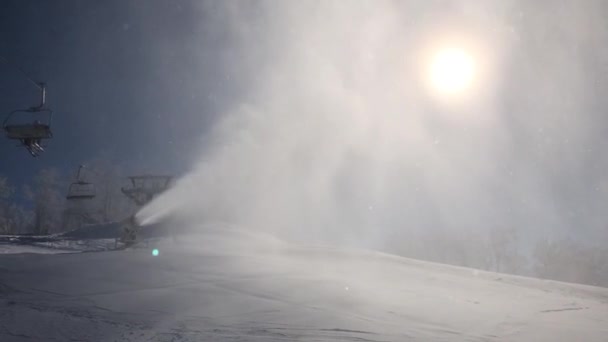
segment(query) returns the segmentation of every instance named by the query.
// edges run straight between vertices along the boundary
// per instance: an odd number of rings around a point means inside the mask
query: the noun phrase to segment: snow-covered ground
[[[16,254],[29,253],[46,254],[50,254],[65,253],[65,250],[56,249],[33,245],[27,245],[1,244],[0,245],[0,254]]]
[[[374,252],[288,244],[266,236],[259,236],[233,230],[216,230],[202,234],[157,241],[148,247],[121,251],[57,254],[4,254],[0,258],[0,341],[371,341],[608,341],[608,289],[511,276],[412,260]],[[152,256],[152,248],[158,248],[159,256]]]

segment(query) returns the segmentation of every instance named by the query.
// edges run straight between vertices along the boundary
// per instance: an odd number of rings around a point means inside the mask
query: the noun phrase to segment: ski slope
[[[608,341],[608,289],[511,276],[412,260],[375,252],[289,244],[270,237],[250,234],[235,230],[208,230],[198,235],[181,236],[178,241],[158,240],[148,247],[122,251],[57,254],[34,254],[30,248],[19,254],[0,254],[0,341],[356,341],[360,342],[391,341]],[[152,256],[151,248],[159,248],[159,256]]]

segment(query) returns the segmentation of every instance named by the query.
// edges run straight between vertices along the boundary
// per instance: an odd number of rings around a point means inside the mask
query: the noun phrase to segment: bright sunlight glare
[[[430,80],[433,89],[444,95],[452,95],[461,93],[467,89],[472,83],[474,75],[474,62],[472,57],[465,51],[457,48],[450,48],[438,51],[433,57],[430,66]]]

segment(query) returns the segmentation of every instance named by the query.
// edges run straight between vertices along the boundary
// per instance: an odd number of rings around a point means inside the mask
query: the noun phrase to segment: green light
[[[159,254],[159,250],[157,249],[153,249],[152,251],[152,255],[154,256],[158,256]]]

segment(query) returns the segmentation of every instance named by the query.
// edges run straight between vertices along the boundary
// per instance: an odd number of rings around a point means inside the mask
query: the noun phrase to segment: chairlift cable
[[[44,92],[45,88],[45,83],[43,82],[39,82],[30,77],[25,71],[15,64],[9,61],[9,60],[2,56],[0,56],[0,61],[1,61],[7,65],[14,67],[17,70],[30,82],[36,87],[40,90]]]

